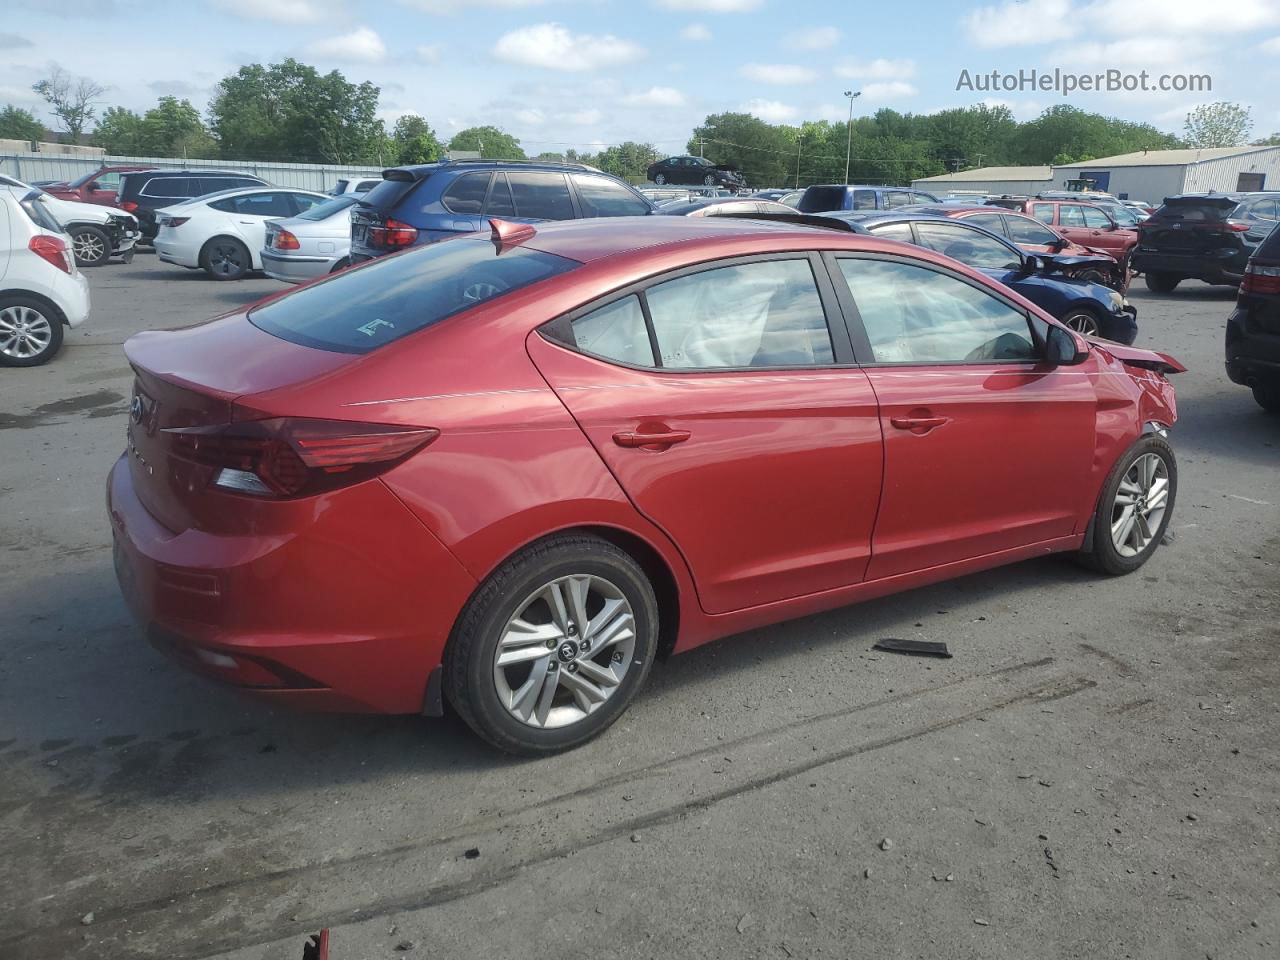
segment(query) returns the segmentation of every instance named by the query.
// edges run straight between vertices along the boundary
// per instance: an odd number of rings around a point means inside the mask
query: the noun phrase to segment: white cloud
[[[365,26],[361,26],[349,33],[334,36],[315,41],[307,47],[307,53],[317,57],[354,62],[375,63],[384,59],[386,55],[386,47],[377,32]]]
[[[402,5],[428,13],[447,15],[458,13],[464,5],[453,0],[397,0]],[[468,8],[485,7],[507,9],[517,9],[533,7],[542,5],[547,0],[469,0],[464,6]]]
[[[561,24],[546,23],[516,29],[501,36],[492,50],[496,58],[511,63],[571,72],[584,72],[637,60],[645,55],[644,49],[636,44],[610,34],[598,35],[574,34]]]
[[[1207,55],[1205,44],[1196,37],[1147,35],[1108,42],[1083,42],[1079,40],[1055,50],[1049,57],[1055,64],[1105,69],[1123,66],[1124,71],[1130,73],[1138,72],[1144,67],[1178,67],[1180,72],[1196,59]]]
[[[665,107],[679,107],[685,105],[686,97],[680,90],[671,87],[653,86],[646,91],[624,97],[623,102],[630,105]]]
[[[735,13],[753,10],[760,6],[762,0],[655,0],[658,6],[673,10],[700,11],[712,13]]]
[[[795,118],[798,112],[795,107],[778,101],[756,98],[742,105],[739,109],[769,123],[782,123]]]
[[[419,60],[425,63],[434,64],[440,62],[441,50],[441,45],[437,44],[421,45],[416,47],[416,53]]]
[[[333,4],[324,0],[212,0],[213,6],[246,19],[270,21],[284,23],[304,23],[321,21],[333,12]]]
[[[843,78],[862,81],[876,81],[905,80],[914,76],[916,68],[915,61],[907,59],[892,60],[882,58],[864,62],[851,61],[840,65],[835,68],[836,75]]]
[[[835,46],[841,38],[841,31],[834,27],[824,26],[811,29],[793,32],[787,35],[784,41],[785,46],[793,49],[812,50],[826,49]]]
[[[1077,19],[1073,14],[1071,0],[1008,0],[999,6],[981,7],[965,15],[961,20],[971,42],[980,47],[988,48],[1042,44],[1071,38],[1078,32]],[[1153,21],[1132,19],[1127,12],[1121,22],[1128,24],[1140,24],[1139,30],[1145,31],[1151,28]]]
[[[540,110],[535,108],[527,108],[519,110],[515,113],[515,117],[518,122],[527,126],[539,126],[545,123],[546,118],[544,113]]]
[[[589,108],[583,110],[561,114],[557,118],[570,125],[583,126],[589,126],[597,124],[603,119],[603,114],[599,109]]]
[[[1280,54],[1280,35],[1265,41],[1258,48],[1264,52]]]
[[[1232,0],[1228,3],[1207,3],[1202,0],[1094,0],[1080,11],[1079,17],[1083,22],[1101,24],[1111,33],[1188,33],[1229,34],[1261,29],[1280,23],[1280,5],[1273,0]],[[1142,25],[1134,32],[1131,25]]]
[[[918,91],[910,82],[895,80],[869,83],[862,87],[862,99],[869,101],[883,101],[894,100],[917,95]]]
[[[712,33],[706,26],[700,23],[692,23],[681,30],[680,35],[683,40],[694,42],[702,42],[712,40]]]
[[[789,64],[761,64],[751,63],[743,66],[740,71],[744,76],[759,83],[785,85],[792,85],[812,83],[817,79],[817,72],[811,68]]]
[[[13,49],[33,46],[32,42],[28,39],[17,34],[11,33],[0,33],[0,49]]]

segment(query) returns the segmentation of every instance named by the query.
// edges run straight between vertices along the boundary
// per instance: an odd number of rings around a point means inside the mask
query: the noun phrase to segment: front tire
[[[1254,399],[1262,409],[1271,414],[1280,414],[1280,381],[1266,381],[1252,385],[1252,391]]]
[[[644,682],[656,654],[659,614],[653,587],[637,562],[618,547],[594,537],[565,535],[535,543],[505,562],[482,584],[460,615],[444,657],[444,691],[452,705],[479,737],[507,752],[535,757],[571,749],[599,735],[621,715]]]
[[[29,367],[45,363],[57,353],[63,342],[63,318],[46,304],[29,297],[7,296],[0,299],[0,366]]]
[[[1083,335],[1095,337],[1101,336],[1101,324],[1095,311],[1084,307],[1074,309],[1063,315],[1060,322],[1069,328]]]
[[[96,226],[88,225],[76,225],[69,231],[74,259],[77,266],[85,268],[99,266],[108,261],[112,252],[110,240],[105,232]]]
[[[1154,292],[1161,293],[1171,293],[1179,284],[1183,278],[1175,274],[1160,272],[1147,272],[1144,277],[1147,288]]]
[[[711,174],[707,174],[703,179],[704,186],[713,187],[716,185],[716,180],[715,176]]]
[[[666,175],[661,173],[657,173],[654,178],[654,183],[659,186],[665,185],[668,181]]]
[[[1177,461],[1169,442],[1159,435],[1148,434],[1136,442],[1114,466],[1103,488],[1093,520],[1093,534],[1091,547],[1078,555],[1085,565],[1101,573],[1112,575],[1129,574],[1145,564],[1158,547],[1171,520],[1177,493]]]
[[[248,249],[237,239],[226,237],[215,237],[206,243],[199,256],[199,265],[211,279],[222,281],[242,280],[252,268],[252,261]]]

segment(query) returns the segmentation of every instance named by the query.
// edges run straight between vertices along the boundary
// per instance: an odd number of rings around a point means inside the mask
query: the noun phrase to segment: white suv
[[[62,345],[64,326],[76,327],[87,319],[90,307],[88,281],[75,265],[68,236],[40,200],[39,191],[0,184],[0,292],[0,366],[34,366],[48,361]]]

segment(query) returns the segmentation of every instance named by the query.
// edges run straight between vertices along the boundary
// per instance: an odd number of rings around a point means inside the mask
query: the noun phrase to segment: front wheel
[[[465,608],[456,625],[445,656],[444,689],[451,704],[478,735],[501,750],[524,755],[544,755],[576,747],[601,733],[624,711],[645,680],[656,653],[659,614],[654,590],[643,570],[630,555],[606,541],[584,536],[558,536],[536,543],[507,561],[486,580]]]
[[[0,366],[29,367],[45,363],[57,353],[63,342],[63,319],[46,305],[32,298],[16,296],[0,297]]]
[[[1161,293],[1170,293],[1180,284],[1182,278],[1175,274],[1160,272],[1146,272],[1145,277],[1145,282],[1150,291]]]
[[[237,239],[225,237],[216,237],[207,243],[201,252],[199,259],[200,265],[211,279],[222,281],[240,280],[247,275],[253,265],[248,249]]]
[[[1280,381],[1259,382],[1252,386],[1252,392],[1255,400],[1262,409],[1269,413],[1280,414]]]
[[[704,185],[710,187],[715,186],[716,182],[715,176],[711,174],[707,174],[703,180]]]
[[[1061,322],[1069,328],[1083,335],[1096,337],[1101,335],[1101,325],[1095,312],[1087,308],[1077,308],[1067,313],[1061,318]]]
[[[654,183],[660,186],[664,185],[668,182],[666,176],[661,173],[657,173],[654,178]]]
[[[112,253],[110,241],[106,233],[98,227],[90,225],[78,225],[70,229],[70,235],[75,263],[81,267],[95,267],[107,262]]]
[[[1156,550],[1171,520],[1177,492],[1177,466],[1172,448],[1162,436],[1145,435],[1127,451],[1112,470],[1103,489],[1094,517],[1092,546],[1079,555],[1086,565],[1102,573],[1117,575],[1130,573],[1142,566]]]

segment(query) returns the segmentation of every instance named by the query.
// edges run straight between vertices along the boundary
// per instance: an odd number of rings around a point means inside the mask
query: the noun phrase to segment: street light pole
[[[850,91],[846,90],[843,95],[849,99],[849,112],[847,126],[847,140],[846,169],[845,184],[849,182],[851,154],[852,118],[854,100],[861,95],[861,91]]]
[[[795,180],[795,189],[798,189],[798,185],[800,169],[801,155],[801,149],[803,132],[800,130],[797,135],[797,162]]]

